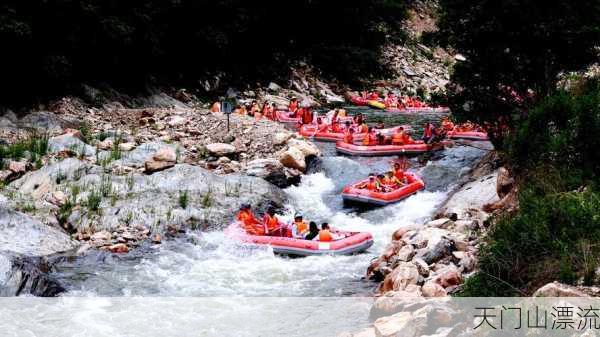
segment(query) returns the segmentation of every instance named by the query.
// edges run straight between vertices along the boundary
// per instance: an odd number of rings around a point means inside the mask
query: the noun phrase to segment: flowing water
[[[430,185],[434,186],[391,206],[365,211],[344,208],[340,194],[345,185],[363,178],[369,173],[387,170],[393,158],[356,158],[337,156],[333,144],[319,143],[325,155],[317,170],[303,177],[301,184],[285,189],[290,201],[286,206],[285,217],[289,218],[294,212],[302,212],[306,220],[319,222],[327,221],[336,228],[372,232],[375,244],[365,253],[351,256],[329,256],[294,258],[276,256],[270,249],[244,247],[226,238],[221,231],[190,233],[187,238],[168,241],[157,247],[148,246],[126,255],[115,255],[95,251],[82,258],[64,261],[57,265],[54,274],[67,288],[66,296],[108,296],[255,297],[278,296],[321,297],[344,296],[371,296],[376,285],[363,279],[367,267],[389,242],[392,233],[401,226],[420,223],[430,217],[438,205],[444,201],[453,182],[486,152],[475,148],[457,147],[438,152],[427,164],[419,158],[410,158],[411,170],[431,174],[434,178]],[[352,114],[357,111],[368,112],[369,121],[382,120],[388,125],[409,123],[416,129],[426,121],[438,121],[441,115],[394,115],[350,108]],[[368,318],[344,315],[338,319],[355,320]],[[310,313],[311,307],[304,308],[300,305],[297,310]],[[233,310],[228,305],[222,310]]]

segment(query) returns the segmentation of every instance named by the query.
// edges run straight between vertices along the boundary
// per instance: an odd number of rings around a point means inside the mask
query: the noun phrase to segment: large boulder
[[[149,175],[133,173],[127,176],[110,176],[114,198],[103,198],[100,205],[102,211],[100,215],[86,212],[75,213],[72,221],[78,223],[80,228],[94,227],[98,230],[117,228],[124,223],[139,224],[162,231],[170,225],[182,228],[215,228],[222,229],[230,224],[242,203],[250,203],[257,213],[263,211],[270,205],[282,207],[286,198],[282,190],[260,178],[234,174],[220,176],[200,167],[186,164],[179,164],[172,167]],[[91,172],[81,178],[81,185],[96,186],[101,179],[101,172]],[[187,207],[183,208],[180,197],[185,190],[187,194]],[[85,198],[85,191],[80,198]]]
[[[386,292],[390,290],[397,291],[406,289],[410,285],[417,285],[420,278],[419,272],[417,268],[414,264],[406,262],[400,262],[398,266],[388,275],[387,275],[382,284],[382,292]]]
[[[283,166],[299,170],[305,173],[307,165],[304,154],[299,148],[291,147],[280,155],[279,160]]]
[[[67,158],[67,159],[45,166],[36,171],[29,172],[19,179],[11,183],[8,187],[14,188],[21,194],[31,197],[36,200],[44,199],[48,193],[56,191],[57,186],[63,182],[76,180],[90,168],[90,165],[76,158]]]
[[[279,187],[287,187],[295,181],[286,174],[286,170],[282,164],[278,161],[274,159],[257,159],[247,163],[243,171],[248,175],[262,178],[271,183]]]
[[[48,226],[28,215],[7,208],[0,204],[0,251],[31,256],[43,256],[70,250],[78,246],[68,235],[60,230]]]

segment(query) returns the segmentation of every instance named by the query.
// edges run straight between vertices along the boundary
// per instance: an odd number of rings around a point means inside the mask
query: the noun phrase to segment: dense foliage
[[[600,85],[593,83],[585,85],[581,92],[560,91],[541,102],[517,128],[508,143],[507,155],[515,170],[521,176],[520,209],[517,215],[506,215],[498,221],[487,236],[485,245],[480,254],[480,271],[466,283],[463,295],[476,296],[497,296],[527,294],[547,282],[559,280],[570,284],[580,280],[589,285],[597,283],[595,273],[600,255],[600,159],[599,147],[600,121]]]
[[[506,121],[511,122],[530,106],[553,92],[557,76],[561,71],[578,70],[597,58],[597,51],[593,48],[600,44],[600,25],[597,20],[600,15],[600,0],[578,1],[560,0],[550,1],[528,0],[441,0],[441,17],[439,39],[454,47],[466,57],[466,61],[457,63],[452,80],[455,85],[454,95],[450,99],[454,111],[463,118],[480,122],[487,121],[495,122],[501,116],[512,116]]]
[[[0,4],[0,39],[3,51],[0,55],[0,71],[2,75],[1,102],[27,100],[40,95],[62,94],[84,82],[104,82],[126,88],[138,88],[152,82],[199,85],[198,81],[223,72],[222,81],[252,82],[288,75],[290,62],[306,59],[315,63],[328,75],[349,81],[380,71],[377,61],[377,46],[394,35],[405,12],[405,0],[352,0],[348,1],[306,0],[275,1],[225,0],[200,1],[186,0],[81,0],[7,0]]]

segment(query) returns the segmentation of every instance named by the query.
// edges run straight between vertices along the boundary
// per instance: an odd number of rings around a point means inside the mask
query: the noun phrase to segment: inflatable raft
[[[359,96],[352,96],[350,99],[351,102],[355,105],[359,106],[363,106],[367,105],[368,100]]]
[[[357,187],[369,181],[367,179],[349,186],[345,187],[342,193],[343,200],[347,203],[359,203],[383,206],[400,201],[414,194],[423,189],[425,185],[421,178],[415,175],[414,173],[406,172],[407,184],[395,190],[388,192],[383,192],[371,191]]]
[[[336,143],[336,150],[340,153],[353,156],[384,156],[401,155],[420,154],[443,147],[443,144],[426,144],[421,141],[417,141],[413,144],[405,145],[378,145],[368,146],[345,143],[340,141]]]
[[[344,133],[336,133],[329,131],[317,131],[316,125],[302,125],[299,129],[298,133],[304,137],[313,138],[320,141],[326,141],[335,142],[340,141],[344,139]],[[386,136],[390,136],[394,134],[400,126],[398,127],[383,129],[376,130]],[[363,134],[355,133],[354,138],[355,141],[362,141],[365,136],[364,132]],[[405,130],[409,130],[411,126],[402,126]]]
[[[299,256],[324,255],[348,255],[362,252],[369,248],[373,243],[373,239],[371,234],[366,232],[355,232],[337,231],[333,233],[343,238],[329,242],[323,242],[286,237],[266,236],[248,235],[242,228],[239,223],[235,222],[225,229],[225,234],[232,239],[245,243],[258,246],[270,246],[275,253],[279,254]]]
[[[487,133],[483,132],[469,131],[450,131],[448,132],[447,133],[447,137],[451,139],[460,139],[475,140],[484,141],[489,140]]]

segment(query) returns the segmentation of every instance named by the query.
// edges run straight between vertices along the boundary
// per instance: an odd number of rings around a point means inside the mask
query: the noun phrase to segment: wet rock
[[[515,181],[510,175],[509,171],[506,168],[502,167],[498,169],[496,188],[497,193],[500,199],[504,198],[504,197],[510,193],[514,186]]]
[[[287,187],[294,183],[296,179],[287,176],[284,166],[278,161],[274,159],[259,159],[248,162],[244,170],[247,175],[252,176],[259,177],[279,187]]]
[[[45,258],[33,257],[15,256],[0,254],[0,297],[8,297],[26,295],[30,295],[44,297],[52,297],[64,292],[65,289],[52,277],[48,274],[49,266]]]
[[[454,242],[444,235],[445,232],[440,230],[434,231],[430,231],[424,230],[419,233],[427,236],[427,243],[426,252],[420,257],[428,264],[434,263],[436,262],[452,253],[455,248],[454,246]]]
[[[429,281],[422,286],[422,293],[424,297],[442,297],[447,296],[446,290],[439,284],[435,282]]]
[[[107,250],[113,253],[127,253],[129,252],[129,248],[126,244],[122,243],[118,243],[107,247]]]
[[[268,86],[268,88],[270,91],[277,92],[281,90],[282,88],[277,84],[273,82],[270,82]]]

